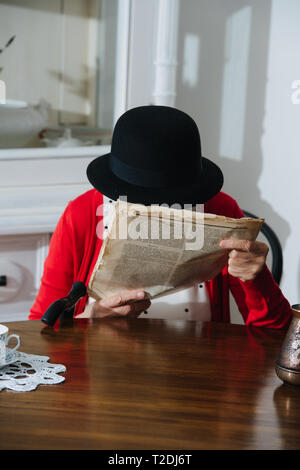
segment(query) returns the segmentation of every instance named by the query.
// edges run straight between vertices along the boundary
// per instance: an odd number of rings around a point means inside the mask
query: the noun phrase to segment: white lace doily
[[[36,389],[41,384],[47,385],[52,384],[57,384],[62,382],[66,379],[58,374],[66,371],[66,366],[59,364],[48,364],[49,357],[45,356],[35,355],[18,352],[18,361],[0,368],[0,391],[6,388],[15,391],[31,391]]]

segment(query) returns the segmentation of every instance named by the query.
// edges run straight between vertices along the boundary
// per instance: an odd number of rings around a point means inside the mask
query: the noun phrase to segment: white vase
[[[38,135],[47,125],[49,104],[42,99],[39,104],[34,106],[22,101],[10,100],[6,100],[5,104],[0,104],[0,148],[14,148],[27,147],[36,139]]]

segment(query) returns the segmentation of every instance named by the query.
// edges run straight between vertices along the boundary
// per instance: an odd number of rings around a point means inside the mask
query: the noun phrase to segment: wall
[[[281,288],[291,303],[298,303],[300,298],[300,276],[299,245],[300,223],[298,215],[298,206],[300,198],[300,187],[298,182],[300,141],[299,123],[300,119],[300,105],[292,103],[292,82],[300,77],[300,2],[296,0],[252,0],[248,1],[234,0],[181,0],[178,49],[177,95],[176,106],[192,115],[198,124],[201,133],[204,155],[214,160],[223,170],[225,178],[224,190],[237,199],[242,208],[263,217],[279,236],[283,248],[284,266]]]

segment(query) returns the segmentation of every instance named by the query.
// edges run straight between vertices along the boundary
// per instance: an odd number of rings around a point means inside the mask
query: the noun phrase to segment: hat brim
[[[106,154],[95,159],[88,165],[87,172],[87,176],[89,181],[95,189],[111,199],[116,200],[122,196],[126,196],[128,202],[149,205],[155,204],[159,205],[164,204],[170,205],[177,204],[181,206],[185,204],[193,205],[205,203],[219,192],[222,188],[224,179],[221,169],[209,159],[202,157],[202,169],[198,176],[197,181],[188,185],[159,188],[152,188],[139,186],[128,183],[115,175],[110,168],[109,159],[110,154]]]

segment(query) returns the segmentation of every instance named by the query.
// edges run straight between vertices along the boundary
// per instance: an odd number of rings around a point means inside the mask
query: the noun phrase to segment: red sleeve
[[[41,319],[46,310],[52,302],[67,295],[72,286],[74,277],[74,261],[72,235],[72,222],[69,213],[69,204],[60,219],[50,241],[49,252],[44,264],[44,269],[40,287],[38,294],[35,300],[34,304],[30,310],[29,319]]]
[[[234,297],[240,312],[244,318],[245,324],[259,327],[280,328],[284,327],[289,323],[292,313],[291,307],[287,299],[283,296],[282,292],[273,277],[266,264],[263,269],[253,281],[248,281],[244,282],[239,279],[228,274],[229,278],[229,283],[230,289]],[[240,218],[245,216],[237,204],[234,210],[234,218]]]
[[[243,282],[237,278],[229,275],[229,286],[238,306],[239,310],[243,317],[246,325],[250,325],[259,327],[282,328],[288,325],[292,314],[291,307],[289,303],[282,293],[275,281],[266,264],[263,269],[253,281],[249,281]]]

